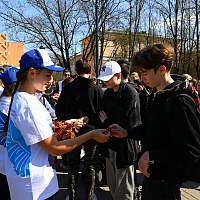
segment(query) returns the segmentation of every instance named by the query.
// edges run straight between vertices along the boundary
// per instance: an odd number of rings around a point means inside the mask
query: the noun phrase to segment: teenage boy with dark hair
[[[198,156],[200,143],[199,137],[200,129],[199,119],[197,114],[197,110],[192,99],[184,95],[176,96],[177,92],[179,91],[180,81],[174,81],[170,75],[170,70],[172,66],[173,58],[173,51],[171,47],[168,47],[161,44],[155,44],[139,51],[134,58],[134,65],[140,69],[142,79],[147,86],[158,89],[151,103],[146,121],[143,125],[133,128],[129,133],[129,137],[138,138],[143,134],[142,142],[142,152],[138,163],[140,171],[147,177],[143,183],[142,200],[181,200],[180,187],[183,181],[186,180],[186,166],[187,160],[191,160],[191,156]],[[112,125],[112,134],[119,133],[121,132],[122,136],[127,136],[127,132],[118,125]]]
[[[100,113],[100,118],[105,128],[114,123],[119,123],[123,128],[129,129],[141,123],[140,117],[139,96],[136,90],[123,82],[122,80],[121,69],[120,65],[114,61],[110,61],[105,63],[102,69],[98,78],[104,82],[107,88],[104,94],[102,101],[102,110]],[[111,192],[113,200],[134,200],[134,165],[136,158],[135,145],[133,140],[128,138],[119,139],[117,138],[111,138],[109,142],[106,145],[106,170],[107,182]]]
[[[93,80],[90,79],[91,75],[91,67],[87,61],[81,59],[76,62],[75,67],[78,77],[74,79],[74,81],[68,84],[63,90],[59,98],[55,109],[58,120],[63,120],[79,118],[85,116],[89,117],[89,122],[85,127],[81,128],[78,134],[83,134],[90,130],[95,129],[93,128],[98,127],[101,123],[98,116],[98,112],[100,111],[101,99],[103,95],[102,90],[98,85],[94,84]],[[87,200],[93,200],[95,181],[95,164],[97,160],[98,155],[97,150],[97,144],[94,140],[89,140],[84,146],[85,155],[84,158],[84,167],[83,172],[86,190]],[[65,165],[69,166],[70,173],[70,177],[69,200],[77,200],[78,173],[80,169],[80,160],[81,148],[77,148],[77,149],[71,152],[64,155],[63,158]]]

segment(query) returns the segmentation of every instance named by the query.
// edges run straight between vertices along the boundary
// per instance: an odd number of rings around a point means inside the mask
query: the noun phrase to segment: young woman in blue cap
[[[14,90],[15,84],[17,80],[16,75],[16,71],[17,73],[18,69],[14,67],[10,67],[12,68],[8,68],[5,72],[0,74],[0,78],[4,85],[4,89],[2,95],[1,93],[0,102],[0,185],[0,193],[4,200],[10,200],[10,197],[8,185],[6,177],[5,162],[6,157],[7,159],[7,155],[5,147],[6,135],[5,135],[3,130],[6,118],[7,117],[10,103],[13,90]]]
[[[102,134],[106,130],[93,130],[79,137],[72,139],[60,141],[57,140],[52,129],[52,121],[48,112],[34,94],[37,90],[42,91],[46,89],[47,83],[51,78],[53,71],[63,71],[63,68],[53,64],[46,50],[42,49],[35,49],[25,53],[21,58],[20,63],[20,69],[17,75],[17,83],[11,103],[11,108],[8,115],[9,123],[6,144],[8,154],[8,158],[6,164],[7,176],[11,197],[12,200],[36,200],[53,199],[52,197],[58,190],[57,178],[55,172],[49,164],[48,159],[48,154],[59,155],[71,151],[83,143],[91,139],[93,139],[99,142],[106,142],[109,138],[109,134]]]

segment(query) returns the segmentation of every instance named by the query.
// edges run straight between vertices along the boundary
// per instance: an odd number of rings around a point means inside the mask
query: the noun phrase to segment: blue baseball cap
[[[10,67],[12,68],[9,68],[4,72],[0,74],[0,78],[2,81],[4,85],[8,85],[16,82],[17,80],[16,73],[20,70],[15,67]]]
[[[48,52],[44,49],[33,49],[23,54],[19,62],[20,62],[20,68],[23,69],[27,69],[31,67],[35,68],[36,69],[48,69],[52,71],[61,72],[65,69],[64,68],[60,66],[55,65],[51,60],[51,59],[48,54]]]

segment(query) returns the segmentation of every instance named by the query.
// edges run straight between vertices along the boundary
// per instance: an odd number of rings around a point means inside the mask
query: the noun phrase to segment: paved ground
[[[66,173],[59,172],[57,173],[59,184],[60,191],[56,194],[56,200],[67,200],[67,193],[68,188],[67,187],[68,183],[68,179],[67,178],[68,174]],[[112,198],[110,194],[109,189],[108,187],[97,187],[95,191],[96,198],[93,199],[96,200],[112,200]],[[79,198],[80,200],[84,200],[85,199],[84,196],[85,196],[84,191],[84,184],[81,178],[81,174],[79,180],[79,185],[78,190]]]
[[[192,182],[186,182],[181,189],[182,200],[200,200],[200,184],[196,184]],[[57,174],[58,177],[59,187],[60,188],[56,195],[55,200],[67,200],[68,198],[67,199],[68,187],[67,189],[68,183],[68,173],[60,170]],[[96,198],[95,196],[94,200],[112,200],[111,193],[110,195],[109,188],[105,186],[106,187],[97,187],[95,191]],[[79,196],[79,200],[85,200],[84,195],[85,197],[84,190],[84,185],[83,181],[81,177],[81,172],[80,174],[78,192]],[[141,185],[142,182],[141,175],[138,170],[137,172],[138,181]],[[58,163],[60,161],[59,159]]]
[[[182,186],[184,187],[181,188],[182,200],[200,200],[200,184],[196,184],[192,182],[186,182],[188,183],[184,183],[186,184]]]
[[[181,188],[182,200],[200,200],[200,184],[198,185],[188,182]],[[68,174],[66,173],[59,172],[57,173],[58,177],[60,190],[59,191],[56,195],[56,199],[54,200],[67,200],[67,179]],[[112,200],[112,198],[108,187],[98,187],[95,192],[96,196],[94,199],[95,200]],[[79,182],[79,186],[78,190],[79,198],[80,200],[84,200],[84,186],[83,182],[80,177]]]
[[[181,189],[182,199],[183,200],[200,200],[200,191],[195,189]]]

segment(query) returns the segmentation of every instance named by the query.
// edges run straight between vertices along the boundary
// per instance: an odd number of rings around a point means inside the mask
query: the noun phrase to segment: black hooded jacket
[[[180,81],[176,81],[165,88],[163,91],[157,92],[150,106],[148,111],[146,123],[138,127],[131,129],[129,137],[136,139],[142,139],[142,152],[149,151],[150,160],[154,160],[154,164],[150,165],[149,169],[150,175],[150,179],[157,180],[162,180],[162,179],[174,182],[180,182],[184,181],[185,177],[185,173],[184,173],[186,162],[190,153],[195,154],[195,150],[200,148],[200,141],[199,137],[200,131],[199,117],[196,112],[197,110],[193,101],[192,103],[190,98],[183,96],[175,96],[179,90]]]
[[[72,82],[67,85],[62,91],[55,109],[58,120],[64,120],[78,118],[85,116],[89,117],[89,125],[83,128],[82,128],[80,132],[85,132],[99,126],[101,123],[98,116],[98,112],[100,111],[101,107],[101,101],[103,93],[101,88],[93,83],[93,81],[87,78],[79,76]]]
[[[132,128],[141,124],[139,95],[133,87],[125,83],[121,83],[117,92],[112,89],[107,89],[104,94],[102,102],[102,107],[106,114],[108,118],[104,123],[104,127],[107,127],[112,124],[116,123],[120,125],[124,128],[128,130]],[[133,140],[129,138],[117,138],[113,137],[107,142],[106,147],[116,151],[116,164],[118,168],[124,168],[134,164],[136,159],[135,144]]]

